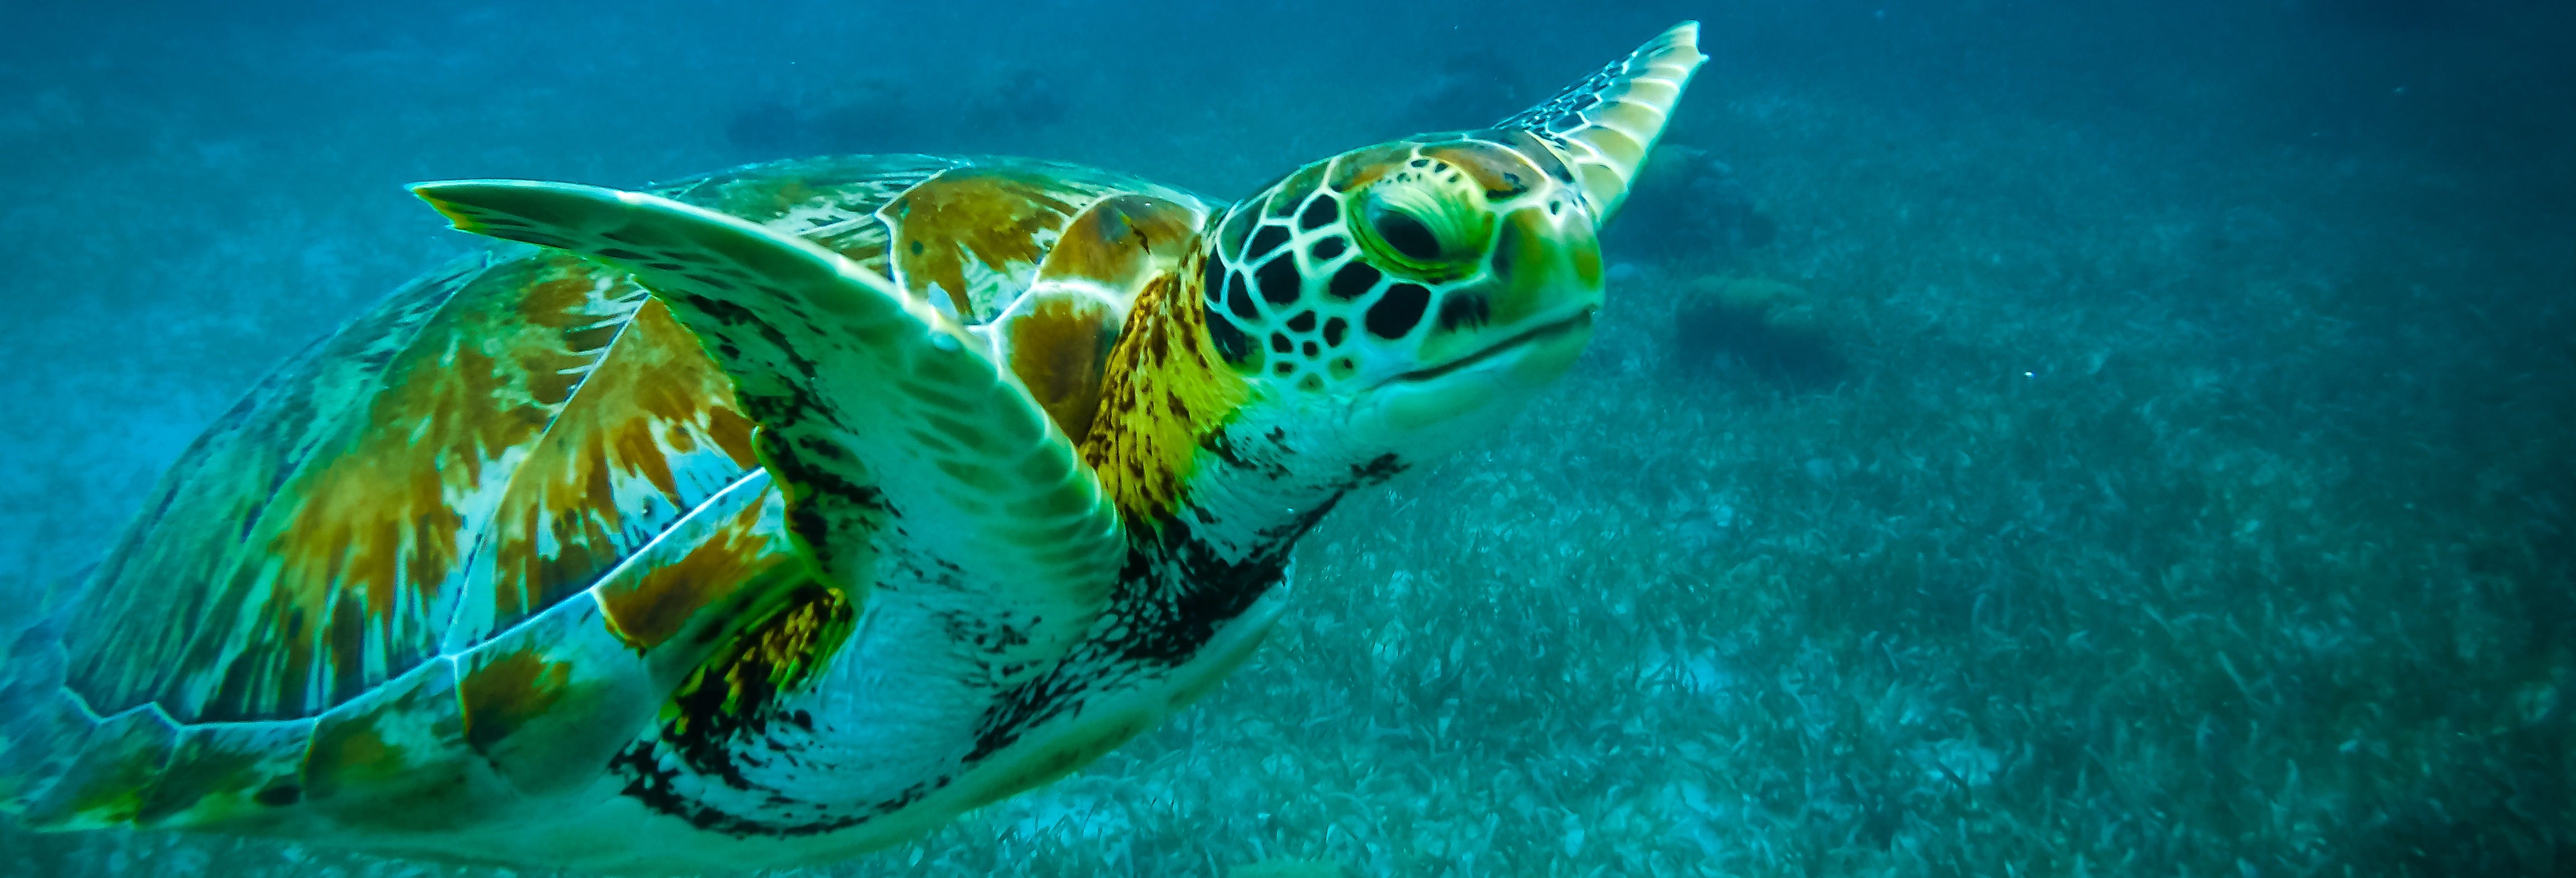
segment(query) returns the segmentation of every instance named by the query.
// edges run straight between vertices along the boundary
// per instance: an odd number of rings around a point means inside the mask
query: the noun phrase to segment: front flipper
[[[1686,21],[1669,29],[1624,58],[1615,61],[1536,106],[1497,123],[1494,128],[1526,130],[1556,149],[1568,164],[1601,223],[1617,212],[1696,68],[1707,59],[1697,50],[1698,23]]]
[[[1117,514],[1067,439],[963,326],[839,255],[739,219],[649,195],[576,185],[515,181],[421,183],[413,190],[465,231],[573,251],[632,271],[698,339],[733,381],[744,409],[760,427],[760,459],[786,491],[788,526],[828,580],[851,590],[850,602],[864,607],[862,589],[879,578],[876,551],[889,529],[931,562],[907,577],[954,591],[953,643],[986,671],[986,685],[1009,685],[1047,669],[1099,614],[1126,550]]]

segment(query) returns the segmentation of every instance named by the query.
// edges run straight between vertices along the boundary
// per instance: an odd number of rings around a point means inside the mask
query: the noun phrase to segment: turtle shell
[[[512,245],[462,258],[416,281],[275,372],[183,453],[61,624],[60,695],[23,736],[14,771],[49,781],[12,793],[31,824],[61,828],[130,824],[317,832],[313,820],[344,828],[492,819],[529,797],[584,784],[661,709],[679,683],[755,621],[794,609],[847,625],[851,600],[797,552],[733,384],[663,305],[621,271],[558,251]],[[891,278],[902,290],[982,330],[1058,424],[1077,437],[1089,418],[1084,363],[1117,329],[1120,274],[1188,240],[1210,205],[1192,195],[1108,172],[1025,160],[892,156],[805,160],[749,166],[674,183],[659,193],[803,237]],[[1041,278],[1077,280],[1088,296],[1045,297]]]
[[[186,452],[77,601],[21,634],[0,669],[0,808],[41,829],[133,825],[270,833],[399,853],[642,871],[793,864],[886,845],[1090,762],[1196,696],[1247,655],[1276,617],[1290,547],[1349,491],[1386,480],[1436,440],[1454,442],[1572,362],[1600,300],[1595,220],[1614,211],[1699,57],[1687,23],[1491,132],[1365,147],[1282,178],[1205,239],[1210,203],[1130,178],[1060,164],[905,156],[752,165],[644,194],[538,181],[445,181],[413,190],[462,229],[529,244],[479,253],[418,281],[269,378]],[[1234,318],[1334,337],[1315,311],[1270,308],[1342,289],[1348,274],[1398,315],[1367,331],[1393,342],[1431,315],[1454,348],[1409,341],[1387,360],[1391,378],[1467,380],[1338,399],[1251,352],[1301,350],[1285,331],[1249,333]],[[1375,249],[1431,263],[1572,278],[1513,291],[1552,294],[1566,309],[1444,298],[1386,274]],[[1517,201],[1514,247],[1451,249],[1415,210]],[[1347,237],[1322,229],[1370,215],[1363,182],[1388,211]],[[1323,247],[1342,269],[1308,273]]]

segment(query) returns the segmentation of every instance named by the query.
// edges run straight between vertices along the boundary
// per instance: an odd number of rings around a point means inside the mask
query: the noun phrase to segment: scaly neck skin
[[[1083,454],[1120,510],[1134,549],[1123,586],[1156,590],[1201,606],[1182,614],[1229,618],[1279,580],[1292,545],[1346,492],[1391,477],[1402,465],[1391,456],[1352,449],[1340,437],[1343,415],[1326,399],[1240,373],[1222,360],[1206,335],[1198,261],[1192,260],[1176,274],[1155,280],[1140,294],[1107,366],[1099,424],[1084,442]]]
[[[1242,411],[1242,417],[1203,439],[1200,466],[1186,505],[1174,523],[1193,539],[1226,557],[1245,558],[1284,553],[1348,492],[1381,483],[1409,465],[1392,454],[1353,453],[1336,433],[1340,413],[1309,404],[1296,390],[1285,390],[1286,399],[1257,400]]]
[[[1391,455],[1354,465],[1315,440],[1331,433],[1315,422],[1264,416],[1305,414],[1255,403],[1243,412],[1248,416],[1203,437],[1182,505],[1170,516],[1151,523],[1129,522],[1130,556],[1119,585],[1123,604],[1146,608],[1135,618],[1138,636],[1117,650],[1129,662],[1170,667],[1187,663],[1229,623],[1242,616],[1283,582],[1296,544],[1351,491],[1380,483],[1403,468]]]

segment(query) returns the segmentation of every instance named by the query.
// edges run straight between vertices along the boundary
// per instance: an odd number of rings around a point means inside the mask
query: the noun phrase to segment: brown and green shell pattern
[[[1289,550],[1339,499],[1496,426],[1583,350],[1603,294],[1597,237],[1700,59],[1688,22],[1496,129],[1382,143],[1307,165],[1232,207],[1117,173],[1021,159],[852,156],[746,166],[642,193],[529,181],[459,181],[414,189],[460,229],[514,242],[427,274],[272,374],[188,449],[75,598],[16,635],[0,677],[0,811],[42,830],[128,826],[274,835],[396,853],[534,866],[681,872],[803,864],[892,844],[1085,765],[1203,693],[1251,653],[1281,609]]]
[[[443,814],[478,821],[523,799],[587,782],[679,693],[782,684],[827,658],[861,596],[821,576],[800,553],[736,390],[685,328],[625,272],[565,253],[519,247],[471,256],[414,283],[270,377],[185,453],[61,628],[59,716],[25,732],[65,767],[47,788],[12,790],[30,824],[62,828],[118,825],[356,831]],[[668,195],[800,236],[897,281],[906,293],[978,329],[1076,436],[1086,428],[1102,362],[1138,283],[1181,255],[1209,204],[1186,193],[1091,169],[1018,160],[868,157],[752,166],[667,187]],[[721,675],[754,661],[776,677],[750,684]],[[426,794],[451,807],[423,811]]]

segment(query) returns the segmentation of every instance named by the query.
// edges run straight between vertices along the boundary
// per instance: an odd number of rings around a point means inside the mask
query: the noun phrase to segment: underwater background
[[[1300,547],[1290,611],[1267,647],[1210,698],[1083,772],[907,845],[811,874],[1236,876],[1953,875],[2576,875],[2576,179],[2576,12],[2542,0],[2395,0],[1011,3],[64,3],[0,1],[0,620],[103,551],[164,466],[262,373],[420,271],[475,246],[399,188],[409,180],[518,176],[632,187],[737,163],[827,152],[998,152],[1084,162],[1230,198],[1310,159],[1415,131],[1478,127],[1527,106],[1684,17],[1702,19],[1703,67],[1644,183],[1607,237],[1611,303],[1586,358],[1505,432],[1341,508]],[[0,876],[497,876],[511,873],[242,840],[128,833],[35,835],[0,824]]]

